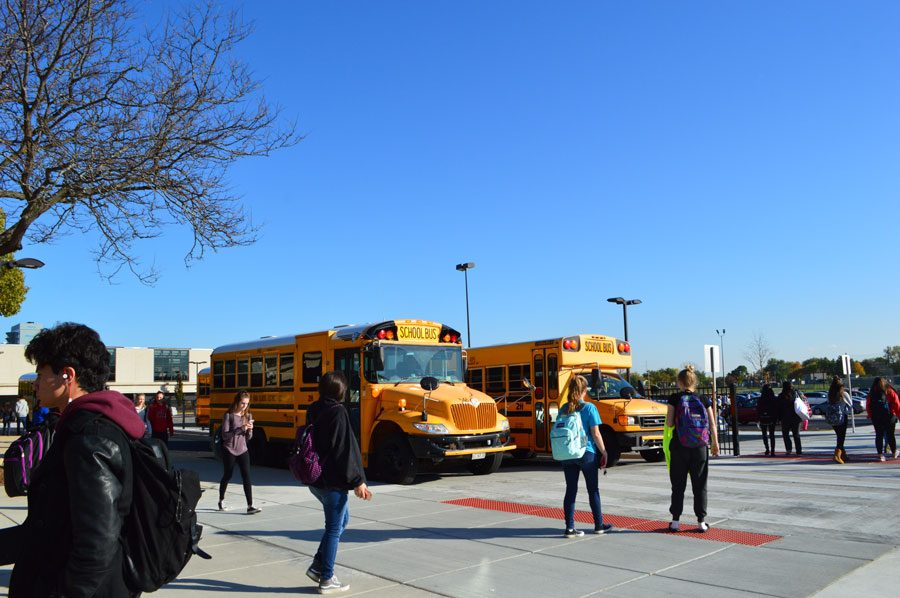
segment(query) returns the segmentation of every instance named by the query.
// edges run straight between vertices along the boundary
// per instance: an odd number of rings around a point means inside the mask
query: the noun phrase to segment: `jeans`
[[[775,433],[776,423],[771,423],[759,424],[762,432],[762,437],[766,451],[774,454],[775,450]]]
[[[600,497],[598,484],[599,480],[599,454],[587,450],[581,458],[562,462],[566,485],[566,490],[564,500],[564,510],[566,529],[574,529],[574,521],[575,503],[578,489],[579,473],[583,473],[588,494],[589,502],[593,516],[595,529],[599,528],[603,523]]]
[[[800,421],[793,423],[788,423],[782,422],[782,433],[786,450],[789,454],[793,449],[790,436],[793,435],[796,446],[797,455],[802,454],[802,449],[799,430],[801,423]]]
[[[690,475],[693,497],[694,511],[698,521],[704,521],[706,514],[707,500],[708,450],[707,446],[687,448],[673,442],[670,445],[670,467],[669,472],[672,489],[670,511],[674,520],[679,520],[683,510],[683,505],[688,475]]]
[[[844,423],[833,427],[837,437],[836,450],[843,450],[846,434],[848,424],[845,418]]]
[[[27,430],[27,416],[25,417],[17,417],[17,434],[20,435],[22,434],[23,430]]]
[[[248,507],[253,506],[252,493],[252,488],[250,476],[250,467],[249,452],[247,451],[237,456],[232,455],[227,449],[222,451],[223,463],[224,467],[223,476],[220,481],[219,498],[221,502],[224,499],[227,487],[233,475],[234,464],[237,463],[240,470],[243,483],[243,487]]]
[[[325,529],[316,554],[313,561],[313,566],[321,571],[321,580],[327,580],[333,577],[337,551],[341,536],[349,521],[348,494],[347,490],[330,490],[310,486],[309,488],[313,495],[322,503],[325,517]]]
[[[890,452],[896,450],[895,427],[897,419],[892,417],[889,419],[877,418],[873,418],[872,421],[875,431],[876,450],[879,455],[883,454],[885,448],[889,448]]]

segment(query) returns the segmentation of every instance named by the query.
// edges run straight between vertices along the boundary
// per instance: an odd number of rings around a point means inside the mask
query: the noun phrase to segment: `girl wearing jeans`
[[[245,391],[238,391],[229,410],[224,416],[221,429],[222,445],[223,449],[222,453],[224,469],[220,483],[218,507],[220,511],[226,510],[224,500],[227,487],[232,477],[235,464],[239,465],[247,507],[247,514],[255,514],[262,511],[253,506],[249,453],[247,443],[252,437],[253,429],[253,419],[248,410],[250,399],[249,393]]]
[[[325,517],[325,529],[316,554],[306,573],[308,577],[319,584],[318,591],[321,595],[349,590],[349,584],[341,583],[333,572],[340,538],[349,521],[348,491],[352,489],[357,497],[369,501],[373,495],[367,486],[359,447],[346,410],[340,402],[347,392],[347,380],[342,372],[333,371],[325,374],[319,382],[319,399],[309,407],[306,423],[313,425],[313,443],[322,465],[322,475],[313,485],[309,486],[311,492],[322,504]]]
[[[584,377],[574,374],[568,385],[568,401],[563,408],[563,413],[578,412],[584,429],[593,442],[588,442],[585,453],[581,458],[562,461],[566,484],[564,503],[565,528],[564,537],[570,538],[583,536],[585,532],[575,529],[574,522],[575,502],[577,494],[580,474],[584,475],[590,505],[594,521],[594,534],[603,534],[611,529],[612,525],[603,523],[598,483],[599,479],[599,468],[605,468],[607,457],[606,449],[599,431],[601,420],[594,404],[584,401],[588,386]]]

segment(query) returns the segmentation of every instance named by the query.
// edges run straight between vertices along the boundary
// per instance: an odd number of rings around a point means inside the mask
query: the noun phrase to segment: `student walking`
[[[765,449],[765,456],[775,456],[775,430],[779,417],[780,412],[777,398],[769,384],[765,384],[762,388],[761,395],[758,400],[757,406],[759,422]]]
[[[20,397],[15,404],[14,408],[17,426],[17,434],[20,435],[27,430],[29,407],[28,403],[24,397]]]
[[[342,372],[332,371],[325,374],[319,382],[319,399],[309,407],[306,423],[313,425],[313,443],[322,465],[322,475],[309,489],[322,505],[325,518],[325,527],[321,541],[312,563],[306,572],[308,577],[319,584],[318,591],[322,595],[349,590],[349,584],[340,582],[334,572],[336,556],[341,536],[349,521],[348,492],[351,488],[359,499],[370,500],[373,496],[367,486],[359,446],[351,426],[349,415],[341,403],[348,386],[347,379]]]
[[[802,448],[799,431],[802,419],[795,411],[795,400],[799,395],[789,380],[782,383],[782,390],[778,397],[783,440],[784,440],[786,454],[790,455],[793,449],[791,438],[793,435],[797,456],[802,455]]]
[[[11,425],[14,415],[13,407],[11,402],[7,402],[3,404],[2,411],[2,419],[3,429],[2,431],[3,435],[10,435],[11,431]]]
[[[719,455],[716,420],[716,416],[709,398],[695,395],[697,379],[693,366],[689,365],[678,374],[677,383],[681,391],[669,397],[665,426],[675,428],[670,444],[670,480],[672,487],[670,511],[672,519],[668,529],[672,532],[680,531],[680,523],[688,475],[691,481],[694,512],[697,518],[699,531],[706,532],[710,527],[705,520],[707,504],[708,457],[710,453],[714,456]]]
[[[897,421],[897,415],[900,415],[900,401],[897,394],[884,378],[877,376],[874,380],[866,402],[866,408],[868,416],[872,422],[875,432],[876,449],[880,461],[885,461],[884,450],[889,450],[892,457],[896,459],[898,454],[894,429]]]
[[[836,463],[841,464],[845,463],[847,456],[844,446],[847,428],[852,407],[852,403],[849,393],[847,393],[839,376],[834,376],[828,392],[828,402],[825,408],[825,419],[834,429],[837,441],[833,459]]]
[[[131,448],[128,441],[142,437],[143,428],[129,400],[118,392],[103,390],[109,374],[109,353],[95,331],[81,324],[66,323],[39,332],[26,347],[24,356],[38,368],[35,391],[42,404],[62,412],[61,418],[50,418],[50,424],[55,426],[55,438],[29,483],[27,516],[24,523],[0,530],[0,564],[15,563],[8,585],[11,597],[89,596],[94,597],[127,597],[136,595],[126,587],[123,564],[122,527],[132,505],[133,482]]]
[[[247,506],[247,514],[256,514],[262,510],[253,506],[249,453],[247,442],[252,438],[254,421],[249,411],[250,395],[247,391],[238,391],[229,410],[225,415],[222,422],[221,433],[223,451],[222,455],[224,470],[220,482],[218,507],[220,511],[226,510],[224,499],[228,484],[232,478],[235,462],[240,469]]]
[[[150,423],[152,437],[161,440],[168,446],[168,441],[170,436],[174,435],[174,426],[171,412],[164,400],[165,394],[160,390],[156,395],[154,402],[148,407],[146,416]]]
[[[580,474],[584,475],[588,498],[593,517],[595,534],[604,534],[612,528],[612,524],[604,524],[599,489],[599,469],[605,469],[607,460],[607,451],[599,431],[599,426],[602,422],[595,405],[585,401],[588,385],[584,377],[574,374],[568,383],[568,399],[560,413],[565,414],[577,413],[581,420],[582,426],[588,437],[588,441],[583,456],[579,458],[562,461],[566,485],[563,505],[564,509],[565,525],[564,537],[570,538],[583,536],[585,532],[575,529],[574,512]]]

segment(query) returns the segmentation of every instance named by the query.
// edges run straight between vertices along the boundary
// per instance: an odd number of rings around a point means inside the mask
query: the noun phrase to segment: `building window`
[[[115,382],[116,378],[116,348],[107,348],[109,355],[109,359],[110,371],[108,379],[108,382]]]
[[[322,352],[309,352],[303,354],[302,373],[302,382],[305,384],[317,384],[322,373]]]
[[[293,387],[294,377],[294,355],[290,353],[280,354],[280,386],[285,387]]]
[[[175,381],[180,377],[187,380],[189,360],[189,351],[180,349],[154,349],[154,381]]]

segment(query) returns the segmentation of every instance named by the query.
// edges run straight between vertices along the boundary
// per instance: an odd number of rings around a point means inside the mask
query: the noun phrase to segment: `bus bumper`
[[[620,444],[623,448],[626,447],[633,451],[648,450],[658,449],[662,448],[663,435],[662,431],[655,432],[629,433],[622,433],[620,436]]]
[[[482,453],[493,453],[509,451],[516,448],[514,444],[510,444],[510,435],[508,431],[504,432],[474,435],[415,436],[409,437],[410,446],[416,458],[427,459],[437,462],[452,458],[471,458],[472,455]]]

